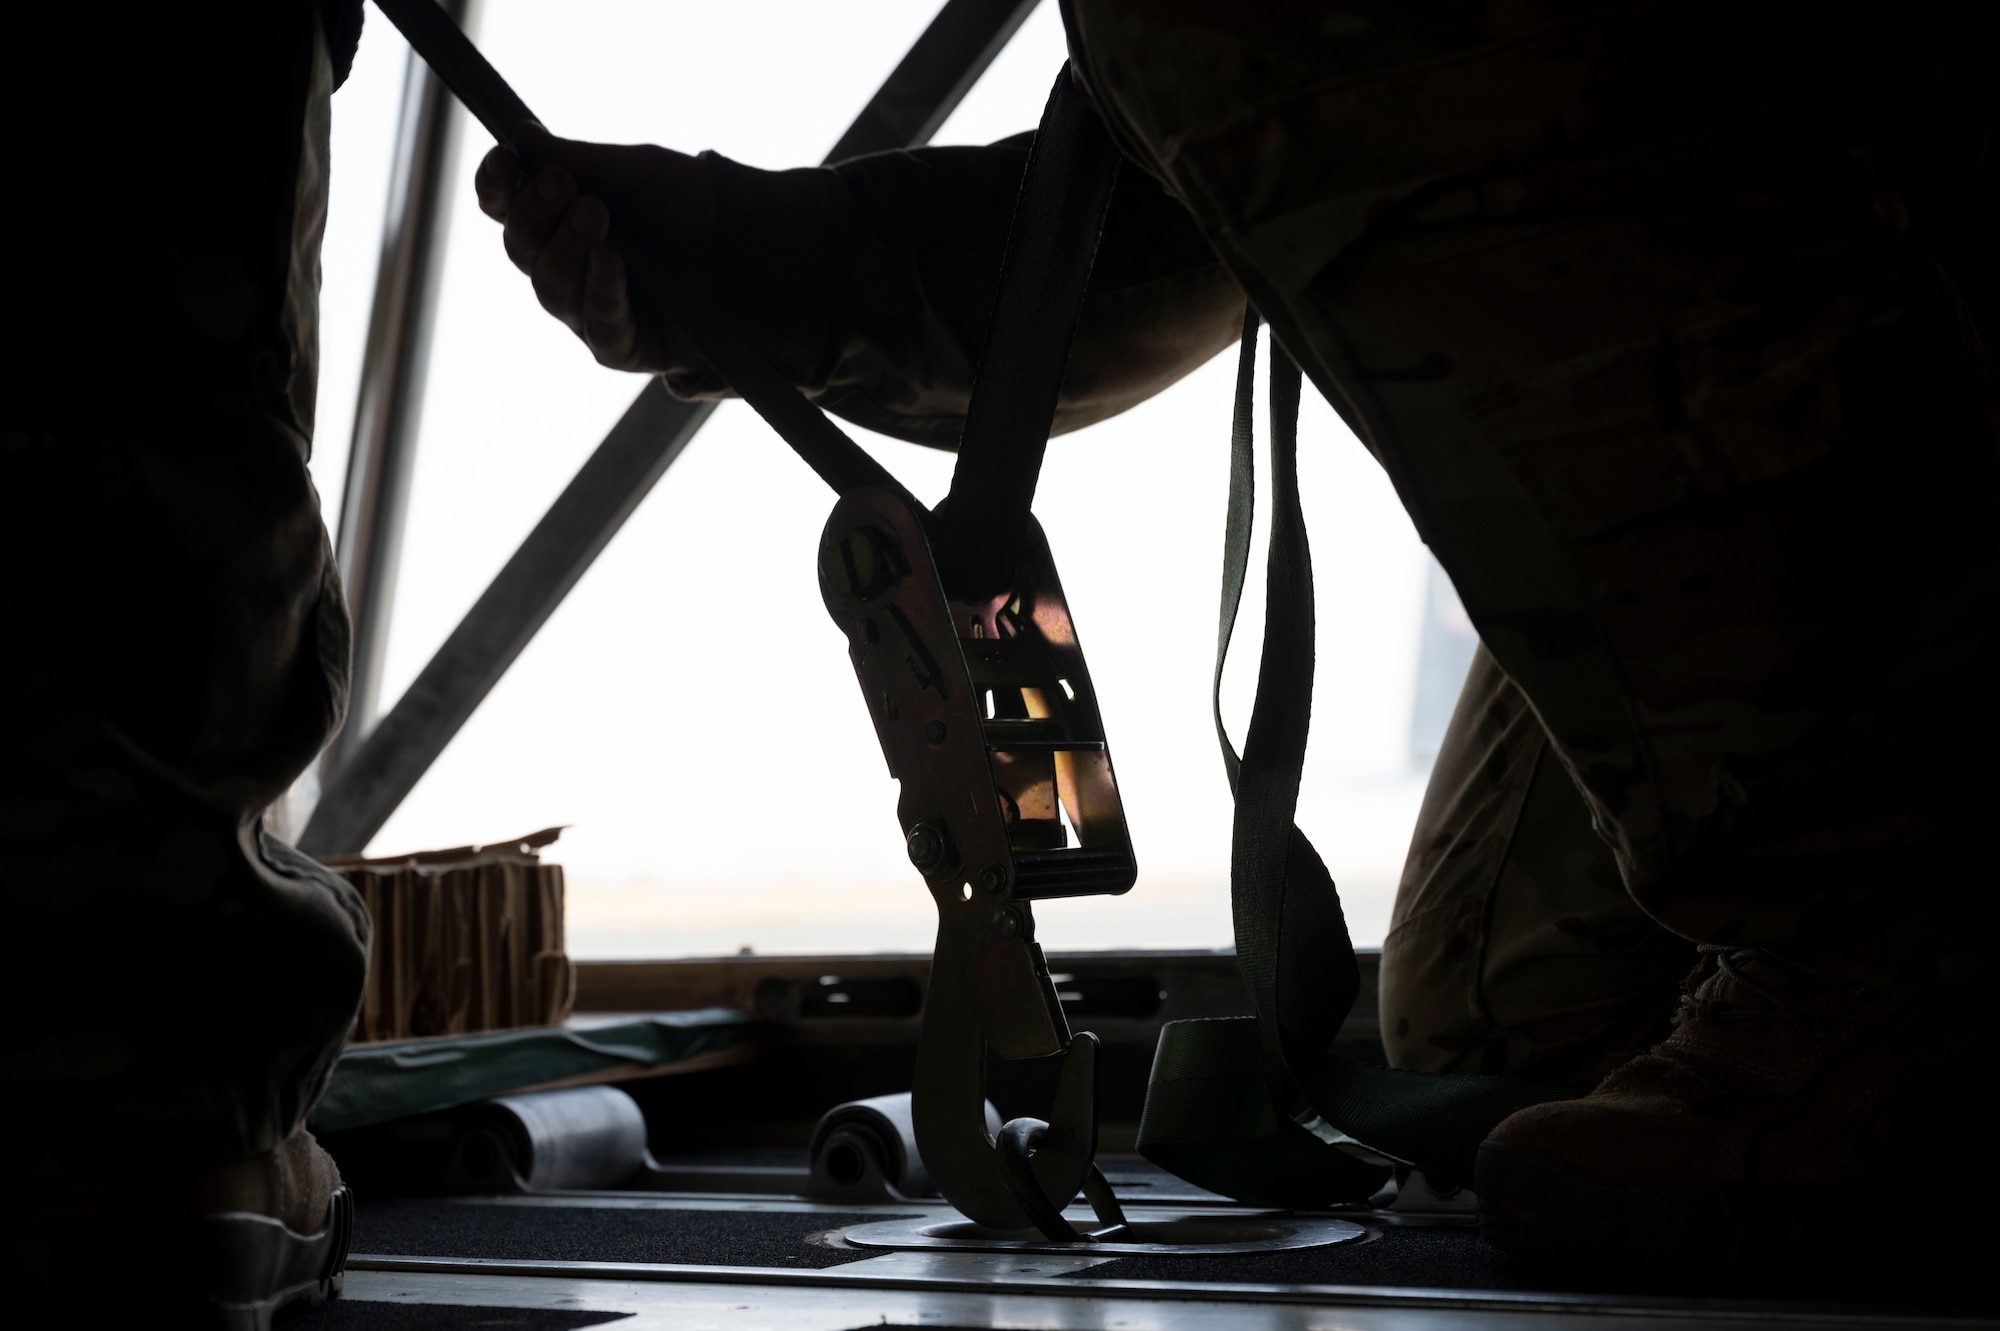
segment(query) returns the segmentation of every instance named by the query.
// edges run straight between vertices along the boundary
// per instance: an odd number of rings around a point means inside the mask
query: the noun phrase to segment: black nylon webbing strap
[[[1230,745],[1220,714],[1220,682],[1246,576],[1254,495],[1254,452],[1251,435],[1257,320],[1248,314],[1239,365],[1214,702],[1218,734],[1236,797],[1231,873],[1238,964],[1257,1014],[1255,1022],[1172,1022],[1163,1030],[1140,1137],[1142,1151],[1169,1168],[1191,1160],[1202,1172],[1191,1181],[1248,1200],[1305,1205],[1366,1195],[1374,1178],[1338,1151],[1358,1147],[1413,1165],[1442,1180],[1469,1181],[1477,1145],[1498,1121],[1518,1108],[1572,1094],[1563,1088],[1511,1078],[1434,1075],[1358,1064],[1330,1053],[1359,990],[1359,973],[1334,884],[1318,854],[1293,823],[1311,716],[1315,644],[1310,552],[1296,477],[1296,426],[1302,379],[1296,363],[1275,343],[1271,354],[1272,513],[1267,571],[1267,610],[1255,705],[1240,761]],[[1231,1155],[1225,1137],[1231,1125],[1262,1125]],[[1351,1163],[1312,1167],[1307,1135],[1322,1143],[1317,1153]],[[1268,1096],[1269,1119],[1231,1099]],[[1253,1039],[1261,1085],[1244,1076]]]
[[[1310,551],[1296,478],[1296,420],[1302,380],[1297,366],[1274,340],[1271,353],[1272,509],[1266,570],[1266,615],[1256,696],[1238,770],[1231,852],[1232,910],[1240,971],[1262,1020],[1267,1076],[1276,1106],[1288,1110],[1297,1096],[1285,1067],[1282,1035],[1286,1020],[1302,1010],[1331,1012],[1336,1030],[1359,992],[1359,974],[1331,880],[1312,845],[1293,825],[1309,730],[1314,670],[1314,612]]]
[[[1253,716],[1240,758],[1222,717],[1222,681],[1247,575],[1255,502],[1254,393],[1259,320],[1254,309],[1247,311],[1239,354],[1216,661],[1212,681],[1212,709],[1218,742],[1237,809],[1232,831],[1232,910],[1240,968],[1258,1010],[1275,1018],[1287,1009],[1331,1011],[1336,1030],[1359,993],[1359,974],[1332,882],[1312,845],[1293,825],[1308,736],[1315,667],[1315,626],[1310,549],[1296,477],[1297,415],[1303,383],[1297,364],[1273,341],[1271,397],[1273,510],[1267,559],[1267,613]],[[1276,1020],[1267,1020],[1267,1075],[1276,1104],[1295,1103],[1298,1094],[1280,1056]],[[1304,946],[1317,961],[1286,967],[1280,950]],[[1317,992],[1299,992],[1305,975],[1316,976]],[[1280,976],[1289,980],[1288,1002],[1280,1002]]]
[[[1306,727],[1290,725],[1294,699],[1311,697],[1313,624],[1310,555],[1295,478],[1296,414],[1301,382],[1297,367],[1274,342],[1272,411],[1274,506],[1267,578],[1271,591],[1255,710],[1240,759],[1221,715],[1222,679],[1247,577],[1255,502],[1254,410],[1259,315],[1249,308],[1243,326],[1231,437],[1231,461],[1212,708],[1217,739],[1237,808],[1232,838],[1232,905],[1239,966],[1259,1016],[1176,1021],[1162,1028],[1136,1143],[1145,1157],[1195,1184],[1254,1205],[1301,1206],[1365,1199],[1384,1182],[1386,1171],[1330,1146],[1292,1117],[1301,1100],[1277,1037],[1279,949],[1285,903],[1294,860],[1317,867],[1326,901],[1338,902],[1315,853],[1292,823],[1305,748]],[[1331,985],[1346,987],[1331,997],[1341,1020],[1358,992],[1358,970],[1344,928],[1318,932]],[[1291,648],[1304,642],[1303,660]]]
[[[1247,307],[1239,348],[1239,361],[1232,422],[1230,470],[1216,658],[1212,680],[1212,716],[1232,798],[1238,787],[1240,758],[1224,723],[1221,701],[1223,677],[1247,575],[1255,502],[1254,414],[1255,406],[1255,361],[1261,321],[1254,307]]]
[[[1014,576],[1087,282],[1113,191],[1120,157],[1096,113],[1083,103],[1066,63],[1054,85],[1035,138],[1013,215],[996,297],[974,383],[950,492],[941,510],[935,557],[947,592],[959,598],[991,594],[1006,588]]]

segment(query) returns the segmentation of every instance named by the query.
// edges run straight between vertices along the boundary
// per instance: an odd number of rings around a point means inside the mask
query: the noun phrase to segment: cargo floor
[[[950,1215],[918,1203],[832,1204],[745,1195],[626,1193],[450,1199],[362,1199],[346,1296],[324,1309],[288,1316],[279,1325],[303,1331],[473,1327],[564,1328],[616,1323],[630,1328],[844,1331],[865,1327],[1152,1328],[1346,1328],[1589,1328],[1644,1317],[1653,1327],[2000,1325],[1985,1291],[1945,1290],[1866,1270],[1843,1285],[1698,1286],[1525,1266],[1486,1246],[1464,1220],[1358,1213],[1368,1237],[1341,1247],[1248,1255],[1107,1257],[1072,1253],[883,1252],[846,1245],[840,1234],[853,1225],[898,1217]],[[1166,1206],[1131,1213],[1166,1215]]]

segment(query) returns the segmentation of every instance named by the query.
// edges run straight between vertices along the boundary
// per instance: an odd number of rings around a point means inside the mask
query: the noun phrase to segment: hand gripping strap
[[[1138,1144],[1147,1157],[1211,1189],[1265,1204],[1307,1205],[1365,1197],[1383,1178],[1355,1157],[1371,1153],[1412,1165],[1442,1180],[1469,1181],[1477,1145],[1498,1121],[1517,1108],[1570,1094],[1561,1088],[1510,1078],[1436,1075],[1362,1065],[1329,1052],[1359,991],[1359,973],[1335,886],[1317,852],[1293,823],[1310,722],[1315,646],[1311,559],[1296,477],[1297,417],[1303,380],[1295,361],[1273,343],[1271,398],[1273,508],[1267,564],[1267,609],[1256,699],[1240,759],[1229,742],[1220,711],[1220,683],[1246,577],[1254,498],[1253,405],[1257,314],[1247,313],[1239,367],[1214,698],[1215,725],[1236,800],[1232,842],[1232,904],[1239,968],[1257,1014],[1255,1020],[1170,1023],[1162,1033]]]
[[[1119,155],[1095,112],[1083,104],[1066,62],[1053,88],[1024,173],[950,495],[945,504],[951,522],[935,536],[943,578],[954,595],[997,591],[1011,579],[1024,546],[1027,521],[1087,281],[1115,184]],[[701,274],[684,262],[669,264],[619,234],[609,239],[624,256],[634,294],[677,330],[732,387],[838,494],[882,488],[923,513],[893,476],[770,366],[742,335]],[[535,117],[454,22],[428,0],[377,0],[415,50],[498,141],[513,147],[515,128]]]
[[[833,490],[843,495],[865,488],[886,489],[922,513],[923,510],[893,476],[766,362],[738,331],[723,302],[709,289],[706,277],[684,258],[671,264],[633,243],[616,227],[606,240],[624,256],[633,295],[679,333]],[[515,147],[515,129],[535,116],[452,19],[431,0],[378,0],[378,5],[443,82],[502,145]]]

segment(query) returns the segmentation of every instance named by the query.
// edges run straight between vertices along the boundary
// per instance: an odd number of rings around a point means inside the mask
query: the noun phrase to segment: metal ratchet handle
[[[820,580],[827,609],[849,640],[850,655],[891,774],[900,783],[898,814],[911,858],[934,898],[939,924],[913,1093],[914,1129],[927,1169],[948,1202],[982,1225],[1004,1230],[1043,1229],[1090,1178],[1096,1147],[1097,1037],[1071,1033],[1035,937],[1034,899],[1127,890],[1137,874],[1090,683],[1045,544],[1034,526],[1019,591],[977,602],[953,602],[944,591],[919,516],[896,495],[862,490],[837,503],[821,539]],[[1061,1057],[1055,1100],[1030,1152],[1003,1158],[983,1119],[987,1050],[1008,1058]],[[1023,1165],[1042,1201],[1031,1209],[1021,1202]]]

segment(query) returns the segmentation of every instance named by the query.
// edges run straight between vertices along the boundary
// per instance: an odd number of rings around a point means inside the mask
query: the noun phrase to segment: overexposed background
[[[746,407],[721,407],[370,847],[374,854],[501,839],[555,823],[573,824],[552,853],[569,871],[571,952],[588,957],[857,950],[928,950],[935,923],[928,896],[904,857],[888,779],[838,633],[818,601],[813,553],[833,496]],[[1226,486],[1233,351],[1135,411],[1052,444],[1037,499],[1101,696],[1142,873],[1129,896],[1039,905],[1039,936],[1050,949],[1227,945],[1230,803],[1207,712]],[[753,0],[722,6],[691,0],[485,0],[474,36],[531,107],[559,134],[717,151],[764,168],[815,164],[933,15],[937,0],[872,0],[868,6]],[[470,176],[487,143],[461,113],[446,267],[382,697],[390,706],[643,385],[603,368],[539,307],[473,202]],[[1425,597],[1430,561],[1376,463],[1310,392],[1301,424],[1303,484],[1319,580],[1319,690],[1300,818],[1340,882],[1357,944],[1379,942],[1427,771],[1412,753],[1412,716],[1424,619],[1451,617]],[[371,11],[353,77],[335,98],[332,209],[324,258],[324,366],[314,470],[330,520],[338,511],[407,45]],[[983,143],[1032,127],[1065,52],[1055,7],[1044,3],[937,136],[936,143]],[[950,456],[865,434],[862,441],[927,502],[948,488]],[[1225,701],[1234,734],[1247,721],[1261,618],[1253,588]]]

